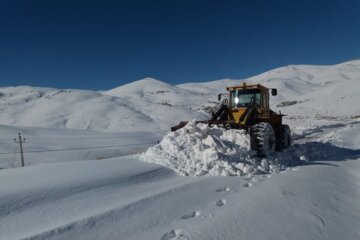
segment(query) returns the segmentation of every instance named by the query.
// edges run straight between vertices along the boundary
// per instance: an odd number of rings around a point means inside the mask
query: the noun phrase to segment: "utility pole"
[[[18,141],[15,137],[14,140],[15,143],[19,143],[20,146],[21,160],[22,167],[26,166],[25,165],[24,161],[23,146],[22,144],[25,143],[25,138],[22,138],[20,133],[18,133]]]

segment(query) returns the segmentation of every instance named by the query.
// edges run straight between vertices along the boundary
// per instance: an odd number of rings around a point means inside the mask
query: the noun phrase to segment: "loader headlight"
[[[239,98],[237,97],[236,96],[234,100],[235,104],[238,104],[239,102]]]

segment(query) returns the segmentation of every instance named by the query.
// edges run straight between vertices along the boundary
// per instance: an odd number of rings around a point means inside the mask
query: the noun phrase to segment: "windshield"
[[[261,101],[260,97],[261,97],[260,91],[254,90],[234,90],[232,91],[231,92],[231,96],[232,108],[235,108],[246,107],[253,101],[255,101],[256,106],[260,106],[260,101]]]

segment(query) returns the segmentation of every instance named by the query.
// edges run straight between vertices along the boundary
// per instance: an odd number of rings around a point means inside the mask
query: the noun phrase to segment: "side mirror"
[[[221,94],[218,94],[218,101],[222,100],[221,99]]]
[[[277,94],[277,89],[271,89],[271,94],[272,96],[276,96]]]

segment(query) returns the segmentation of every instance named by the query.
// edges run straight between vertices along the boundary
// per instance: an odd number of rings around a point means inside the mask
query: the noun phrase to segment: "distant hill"
[[[226,86],[239,84],[244,81],[251,83],[261,83],[268,87],[278,89],[278,96],[272,97],[271,101],[274,108],[287,114],[291,117],[342,118],[350,118],[360,115],[360,59],[339,64],[328,66],[292,65],[278,68],[247,79],[238,80],[226,79],[204,83],[192,83],[173,85],[151,78],[147,78],[106,91],[101,92],[69,89],[42,88],[26,86],[0,88],[0,124],[47,127],[54,128],[65,128],[88,129],[106,131],[150,131],[165,130],[182,120],[199,119],[208,119],[208,110],[217,105],[217,94],[225,91]]]

